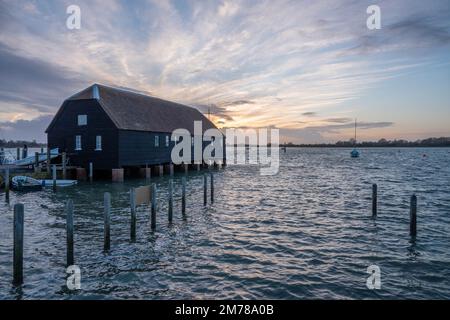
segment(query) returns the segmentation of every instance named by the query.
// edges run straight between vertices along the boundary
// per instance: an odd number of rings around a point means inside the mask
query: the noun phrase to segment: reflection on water
[[[181,217],[180,174],[174,180],[175,202],[173,223],[169,225],[167,217],[167,177],[152,179],[158,186],[158,211],[156,232],[151,232],[149,207],[141,207],[138,211],[137,243],[131,243],[129,239],[130,212],[128,191],[130,187],[142,185],[145,181],[134,180],[119,184],[100,182],[62,190],[54,194],[50,191],[24,194],[11,193],[11,204],[5,204],[4,193],[0,194],[0,299],[7,299],[102,299],[245,298],[290,299],[323,298],[450,298],[450,237],[449,233],[450,211],[450,152],[446,149],[363,149],[359,159],[350,159],[348,149],[288,149],[286,153],[280,153],[280,173],[276,176],[259,176],[259,168],[252,166],[229,166],[224,170],[215,172],[215,204],[203,207],[202,176],[192,172],[188,178],[187,219]],[[82,291],[70,292],[65,285],[65,227],[64,204],[69,197],[75,201],[75,258],[82,271]],[[25,284],[20,288],[12,288],[12,206],[17,202],[25,203]],[[104,191],[112,193],[111,253],[103,254],[103,216],[102,199]],[[414,192],[418,197],[418,234],[415,240],[409,237],[409,199]],[[381,269],[381,290],[371,292],[366,286],[368,265],[378,265]],[[378,216],[376,220],[371,219],[371,183],[378,183]]]

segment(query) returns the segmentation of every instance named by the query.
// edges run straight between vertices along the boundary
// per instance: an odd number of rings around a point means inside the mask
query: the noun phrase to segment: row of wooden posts
[[[410,202],[410,236],[415,237],[417,234],[417,197],[414,193],[411,197]],[[376,219],[378,212],[377,204],[378,202],[378,189],[377,184],[373,184],[372,187],[372,218]]]
[[[13,285],[19,285],[23,284],[23,259],[24,237],[24,204],[14,204],[14,225],[13,264]],[[66,217],[66,238],[67,242],[66,259],[67,266],[74,265],[75,261],[74,254],[74,207],[73,200],[69,199],[66,203],[65,209]],[[107,252],[111,249],[111,236],[110,232],[111,218],[111,194],[107,191],[104,195],[104,251]],[[154,182],[152,185],[138,188],[146,188],[149,192],[149,200],[151,208],[150,225],[153,232],[156,228],[157,198],[157,190],[156,185]],[[136,242],[136,208],[140,203],[136,203],[136,188],[130,189],[130,207],[131,211],[130,228],[130,238],[132,242]],[[168,220],[171,224],[173,220],[173,180],[170,178],[168,190]],[[181,209],[183,217],[186,215],[186,177],[181,177]],[[204,206],[207,206],[207,174],[203,174],[203,184]],[[210,198],[211,204],[214,203],[214,176],[210,172]]]

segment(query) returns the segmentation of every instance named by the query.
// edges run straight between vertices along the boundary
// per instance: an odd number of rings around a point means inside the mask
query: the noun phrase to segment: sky
[[[279,128],[281,142],[308,143],[332,142],[352,139],[354,119],[358,119],[358,140],[401,139],[412,140],[429,137],[450,136],[450,0],[429,0],[365,1],[361,0],[321,1],[250,0],[186,1],[177,0],[93,1],[64,0],[44,1],[0,0],[0,139],[22,139],[46,141],[45,129],[64,100],[75,93],[94,83],[133,89],[166,99],[193,106],[206,113],[210,110],[212,119],[220,128]],[[370,30],[366,25],[368,5],[377,4],[381,10],[381,29]],[[81,28],[72,30],[66,28],[67,8],[77,4],[81,10]]]

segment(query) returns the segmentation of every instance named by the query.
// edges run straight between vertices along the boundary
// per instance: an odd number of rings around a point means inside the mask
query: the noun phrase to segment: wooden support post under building
[[[173,219],[173,180],[171,179],[169,180],[168,191],[168,221],[171,223]]]
[[[10,175],[9,168],[6,168],[5,171],[4,179],[5,189],[5,201],[8,202],[9,202],[10,186]]]
[[[189,171],[189,164],[184,164],[184,173],[187,175]]]
[[[91,161],[89,164],[89,180],[91,184],[93,181],[93,164]]]
[[[146,179],[149,180],[151,179],[151,168],[149,168],[146,166],[145,168],[141,168],[140,171],[140,173],[141,177]]]
[[[377,184],[373,184],[372,189],[372,217],[375,218],[376,218],[377,214]]]
[[[23,284],[23,254],[24,232],[24,204],[16,204],[14,207],[14,216],[13,245],[13,285],[19,285]]]
[[[111,197],[110,193],[106,192],[104,195],[104,251],[106,252],[110,250],[110,224],[111,204]]]
[[[210,183],[211,203],[215,202],[214,201],[214,177],[212,173],[210,175]]]
[[[66,154],[64,151],[62,154],[62,179],[65,180],[66,180],[67,176],[66,163]]]
[[[414,237],[417,235],[417,199],[416,195],[414,195],[411,197],[410,204],[410,235]]]
[[[181,180],[182,182],[182,215],[184,216],[186,212],[186,178],[184,177],[183,176]]]
[[[51,166],[50,167],[51,161],[51,156],[49,147],[47,147],[46,154],[46,159],[47,173],[50,174]]]
[[[204,195],[204,206],[208,205],[207,204],[207,177],[205,173],[203,176],[203,185],[204,193],[203,191]]]
[[[199,172],[201,167],[201,164],[196,164],[196,168],[197,172]]]
[[[159,168],[158,172],[160,177],[164,176],[163,175],[163,171],[164,171],[163,165],[159,165],[158,168]]]
[[[53,187],[53,191],[56,192],[56,177],[57,179],[56,170],[56,165],[53,165],[52,168],[52,173]]]
[[[66,204],[66,229],[67,251],[67,266],[75,265],[74,264],[74,232],[73,211],[73,202],[70,198]]]
[[[169,164],[169,172],[170,176],[173,176],[174,174],[174,165],[173,164]]]
[[[136,189],[132,188],[130,190],[130,201],[131,217],[130,236],[131,241],[134,242],[136,241],[136,201],[135,190]]]
[[[153,231],[156,227],[156,212],[157,190],[155,182],[151,187],[151,228]]]
[[[79,181],[86,181],[87,177],[86,179],[86,169],[82,168],[76,168],[76,179]]]
[[[112,181],[115,182],[123,182],[124,180],[124,169],[122,168],[120,169],[112,169]]]

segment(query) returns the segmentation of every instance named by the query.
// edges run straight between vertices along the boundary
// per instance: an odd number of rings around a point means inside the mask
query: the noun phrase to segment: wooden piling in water
[[[5,198],[6,202],[9,202],[10,184],[10,175],[9,168],[6,168],[5,171],[4,180],[5,178],[4,184],[5,182]]]
[[[210,175],[210,188],[211,190],[210,189],[211,196],[210,194],[211,199],[211,203],[215,202],[214,201],[214,177],[212,173]]]
[[[106,252],[110,250],[110,224],[111,204],[111,197],[110,193],[106,192],[104,195],[104,251]]]
[[[130,201],[131,217],[130,236],[131,241],[134,242],[136,241],[136,205],[135,190],[136,189],[132,188],[130,190]]]
[[[414,237],[417,235],[417,199],[416,195],[414,195],[411,197],[410,204],[410,235]]]
[[[151,188],[151,228],[153,231],[156,227],[156,200],[157,194],[156,184],[154,183]]]
[[[19,285],[23,284],[23,254],[24,232],[24,204],[16,204],[14,207],[14,225],[13,236],[14,240],[13,249],[13,285]]]
[[[74,232],[73,211],[73,202],[70,198],[66,204],[66,228],[67,250],[67,266],[75,265],[74,264]]]
[[[171,223],[173,219],[173,183],[172,179],[169,180],[168,193],[168,221]]]
[[[372,187],[372,217],[375,218],[376,218],[377,214],[377,184],[373,184]]]
[[[204,195],[204,206],[208,205],[207,204],[207,177],[205,173],[203,176],[203,185],[204,193],[203,191]]]
[[[51,162],[51,158],[50,149],[47,145],[46,156],[46,161],[47,173],[50,174],[51,166],[50,167]]]
[[[20,148],[18,148],[16,149],[17,153],[17,157],[16,155],[17,160],[20,160]]]
[[[182,214],[184,217],[186,210],[186,178],[184,177],[183,176],[181,180],[182,182]]]
[[[62,179],[65,180],[67,176],[66,163],[66,152],[63,152],[62,155]]]
[[[39,164],[39,153],[37,152],[35,152],[35,160],[34,162],[35,170],[38,168]]]
[[[53,165],[52,168],[52,173],[53,187],[53,191],[56,192],[56,165]]]

